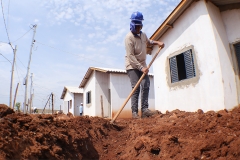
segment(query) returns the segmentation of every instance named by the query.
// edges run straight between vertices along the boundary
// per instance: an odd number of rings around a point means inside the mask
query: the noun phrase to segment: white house
[[[239,105],[240,99],[239,75],[240,57],[240,0],[182,0],[167,18],[149,39],[164,41],[166,47],[160,52],[153,65],[155,93],[155,107],[162,112],[170,111],[177,109],[188,111],[195,111],[200,108],[205,112],[211,110],[217,111],[224,109],[230,110]],[[155,47],[152,52],[153,56],[159,48]]]
[[[75,116],[81,115],[79,114],[79,110],[78,106],[80,106],[80,105],[83,101],[83,90],[82,88],[74,87],[65,86],[62,93],[61,98],[62,100],[63,98],[63,109],[62,107],[63,113],[67,114],[69,112],[73,114]]]
[[[113,118],[114,116],[119,110],[125,101],[132,90],[129,78],[127,75],[125,70],[117,69],[104,68],[94,67],[90,67],[87,71],[79,87],[83,88],[84,100],[84,115],[104,117]],[[155,109],[154,100],[154,90],[153,75],[149,74],[150,80],[151,86],[150,84],[149,103],[149,109]],[[131,101],[130,99],[124,108],[121,113],[118,117],[121,118],[131,118],[132,114],[131,109]],[[140,106],[140,100],[139,103],[139,112],[141,111]]]

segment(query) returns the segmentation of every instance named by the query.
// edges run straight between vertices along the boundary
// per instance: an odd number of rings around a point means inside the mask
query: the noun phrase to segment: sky
[[[1,4],[0,13],[0,104],[4,104],[9,105],[12,64],[14,55],[13,49],[17,46],[13,80],[12,94],[13,99],[18,82],[19,84],[16,102],[23,104],[25,96],[25,86],[23,83],[27,73],[33,36],[34,35],[33,26],[37,24],[29,69],[27,98],[31,97],[29,92],[34,93],[33,102],[33,106],[39,108],[44,108],[51,93],[54,93],[54,108],[58,110],[63,103],[62,99],[60,99],[64,86],[69,86],[78,87],[89,67],[100,67],[120,69],[125,69],[124,62],[125,50],[124,43],[124,39],[129,30],[130,16],[135,11],[141,11],[144,17],[143,26],[142,31],[146,33],[149,38],[163,22],[178,4],[181,0],[30,0],[15,0],[0,0]],[[149,63],[152,57],[148,55],[147,62]]]

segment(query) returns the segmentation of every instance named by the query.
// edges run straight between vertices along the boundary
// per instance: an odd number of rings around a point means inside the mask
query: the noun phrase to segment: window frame
[[[199,71],[196,56],[195,52],[194,47],[195,46],[191,45],[187,47],[185,47],[179,50],[174,52],[167,57],[166,67],[167,71],[167,76],[168,86],[171,88],[188,86],[188,85],[192,84],[194,85],[198,83],[200,77],[199,76]],[[172,83],[171,68],[170,63],[170,59],[174,57],[184,53],[185,52],[189,50],[193,51],[191,52],[193,61],[193,63],[195,71],[195,76],[187,79],[188,78],[178,81]]]
[[[240,41],[238,41],[234,43],[233,44],[234,56],[236,60],[236,69],[239,76],[240,74],[240,61],[238,61],[239,56],[238,58],[237,56],[237,52],[236,47],[237,45],[240,46]]]
[[[235,75],[235,79],[237,86],[236,84],[237,88],[238,98],[238,103],[240,103],[240,80],[239,76],[240,74],[240,70],[239,68],[237,59],[236,54],[235,45],[240,44],[240,40],[237,40],[237,41],[230,43],[229,44],[231,52],[232,60],[233,69],[235,73],[236,77]]]
[[[73,100],[71,99],[69,102],[69,108],[72,109]]]
[[[91,105],[92,101],[92,98],[91,91],[87,91],[86,94],[86,104],[87,106]],[[90,95],[91,96],[89,96],[89,95]],[[89,98],[90,97],[90,100]]]

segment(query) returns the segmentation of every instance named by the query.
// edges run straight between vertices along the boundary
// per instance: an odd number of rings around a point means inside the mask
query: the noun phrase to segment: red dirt
[[[0,159],[29,159],[33,160],[42,159],[98,159],[102,160],[115,159],[121,159],[158,160],[160,159],[167,160],[171,159],[178,160],[182,159],[187,160],[213,159],[218,160],[240,160],[240,106],[231,111],[223,110],[216,112],[210,111],[204,114],[200,109],[196,112],[185,112],[177,110],[163,114],[160,113],[154,117],[150,118],[133,120],[131,119],[117,119],[115,125],[111,125],[109,120],[97,117],[75,117],[62,114],[48,115],[42,115],[40,114],[32,115],[16,113],[5,105],[0,105]]]

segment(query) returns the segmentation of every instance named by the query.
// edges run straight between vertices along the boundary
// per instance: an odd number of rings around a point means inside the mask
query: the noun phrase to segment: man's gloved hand
[[[162,47],[160,48],[164,48],[164,46],[165,46],[163,42],[157,41],[158,43],[159,48]]]
[[[149,71],[149,69],[144,67],[140,70],[144,73],[147,74]]]

